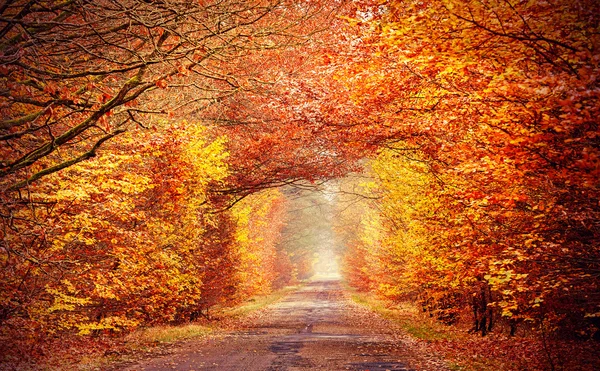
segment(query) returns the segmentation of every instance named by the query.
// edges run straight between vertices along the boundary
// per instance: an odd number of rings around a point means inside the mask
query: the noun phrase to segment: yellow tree
[[[104,153],[87,162],[74,165],[59,174],[50,175],[44,183],[30,189],[35,190],[34,197],[45,206],[20,210],[4,238],[10,242],[11,249],[2,252],[2,336],[40,339],[49,334],[75,333],[84,334],[106,330],[128,329],[144,324],[190,319],[215,300],[227,300],[227,288],[215,287],[215,282],[226,285],[234,281],[235,257],[232,253],[234,227],[227,215],[216,215],[208,199],[208,184],[222,182],[228,173],[226,162],[228,156],[222,139],[212,137],[202,125],[183,123],[170,127],[164,136],[155,135],[141,148],[137,143],[139,137],[150,133],[135,133],[135,138],[127,134],[111,146],[111,153]],[[210,274],[217,270],[219,277]],[[11,331],[20,328],[18,335]]]
[[[243,298],[259,294],[267,294],[271,292],[279,278],[287,272],[278,271],[277,262],[279,254],[286,254],[278,248],[282,230],[285,222],[284,218],[285,212],[283,194],[277,189],[259,192],[244,199],[233,208],[232,213],[237,225],[236,236],[235,234],[236,248],[240,255],[240,261],[238,275],[240,283],[239,296]]]

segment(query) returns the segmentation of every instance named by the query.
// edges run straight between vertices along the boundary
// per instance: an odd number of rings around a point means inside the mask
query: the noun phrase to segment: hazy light
[[[314,278],[320,279],[323,278],[340,279],[340,273],[339,269],[338,258],[332,250],[328,249],[320,249],[317,253],[317,260],[313,266],[315,274]]]

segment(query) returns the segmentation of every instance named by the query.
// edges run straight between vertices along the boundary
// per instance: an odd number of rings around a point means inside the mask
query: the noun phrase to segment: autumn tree
[[[591,336],[598,307],[596,275],[597,266],[598,206],[594,201],[598,192],[598,114],[597,75],[598,69],[597,4],[593,2],[555,2],[457,1],[430,1],[422,2],[395,2],[364,9],[348,23],[364,35],[353,45],[353,60],[341,55],[346,64],[338,78],[348,86],[348,102],[369,113],[369,119],[353,124],[351,130],[378,133],[377,139],[386,152],[390,167],[399,161],[389,154],[422,164],[422,171],[431,175],[421,194],[437,204],[427,222],[431,229],[422,248],[441,266],[429,268],[430,275],[442,268],[441,275],[416,277],[414,282],[429,287],[434,310],[446,306],[472,306],[476,317],[474,327],[483,333],[492,328],[490,308],[511,321],[532,321],[538,324],[548,321],[562,329],[578,329]],[[414,212],[402,211],[405,206],[395,206],[394,223],[399,223]],[[413,233],[401,225],[384,227],[391,236]],[[381,183],[384,193],[397,189],[397,185]],[[391,246],[408,250],[409,244],[400,240]],[[433,289],[430,283],[441,282]]]
[[[232,258],[234,225],[226,215],[213,215],[207,203],[208,182],[220,182],[226,175],[225,154],[222,140],[210,140],[197,125],[194,133],[187,124],[170,130],[169,136],[151,140],[141,149],[129,134],[117,145],[112,143],[111,151],[84,163],[78,164],[59,174],[50,175],[44,185],[36,187],[36,199],[42,207],[19,210],[3,239],[9,248],[4,250],[2,274],[2,336],[11,338],[4,346],[15,345],[21,339],[37,342],[46,336],[73,332],[85,334],[134,328],[142,324],[161,323],[188,318],[194,312],[203,309],[212,289],[218,300],[228,297],[211,286],[210,267],[217,265],[223,273],[234,269],[236,261],[227,261]],[[218,277],[223,284],[232,279],[232,274]]]
[[[241,257],[237,272],[240,285],[238,292],[239,297],[246,298],[254,295],[271,293],[274,288],[278,288],[278,282],[285,282],[285,277],[289,272],[282,270],[283,266],[277,264],[279,260],[287,256],[285,251],[279,247],[282,232],[285,225],[285,219],[286,201],[281,192],[277,190],[268,190],[256,193],[237,204],[232,210],[238,226],[236,236],[237,248]]]
[[[306,38],[302,23],[310,19],[321,9],[317,3],[296,4],[283,1],[203,1],[199,2],[169,1],[151,2],[126,0],[90,2],[72,1],[10,2],[2,6],[2,95],[2,136],[3,146],[1,175],[4,189],[19,189],[48,174],[93,156],[100,145],[133,125],[148,126],[156,115],[175,115],[193,120],[206,108],[241,91],[253,90],[274,78],[251,69],[240,69],[240,60],[250,61],[259,50],[272,49],[297,43]]]

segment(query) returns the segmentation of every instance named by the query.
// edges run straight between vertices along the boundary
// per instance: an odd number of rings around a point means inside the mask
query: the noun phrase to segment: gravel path
[[[391,323],[365,308],[352,302],[344,292],[338,279],[316,279],[274,304],[253,314],[236,324],[236,330],[212,336],[206,339],[186,342],[177,347],[170,354],[142,361],[120,369],[130,371],[181,370],[189,371],[210,370],[245,370],[249,371],[294,370],[436,370],[448,370],[443,362],[433,355],[428,355],[424,345],[413,340]]]

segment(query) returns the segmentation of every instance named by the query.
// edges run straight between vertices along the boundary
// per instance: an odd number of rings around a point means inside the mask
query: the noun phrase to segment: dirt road
[[[411,370],[415,369],[442,370],[446,369],[441,361],[423,355],[423,350],[393,328],[390,324],[373,313],[353,303],[344,295],[339,281],[335,279],[319,279],[312,282],[292,293],[283,300],[254,315],[241,330],[227,333],[208,339],[186,343],[170,355],[141,362],[123,369],[128,371],[175,370],[249,370],[355,370]]]

